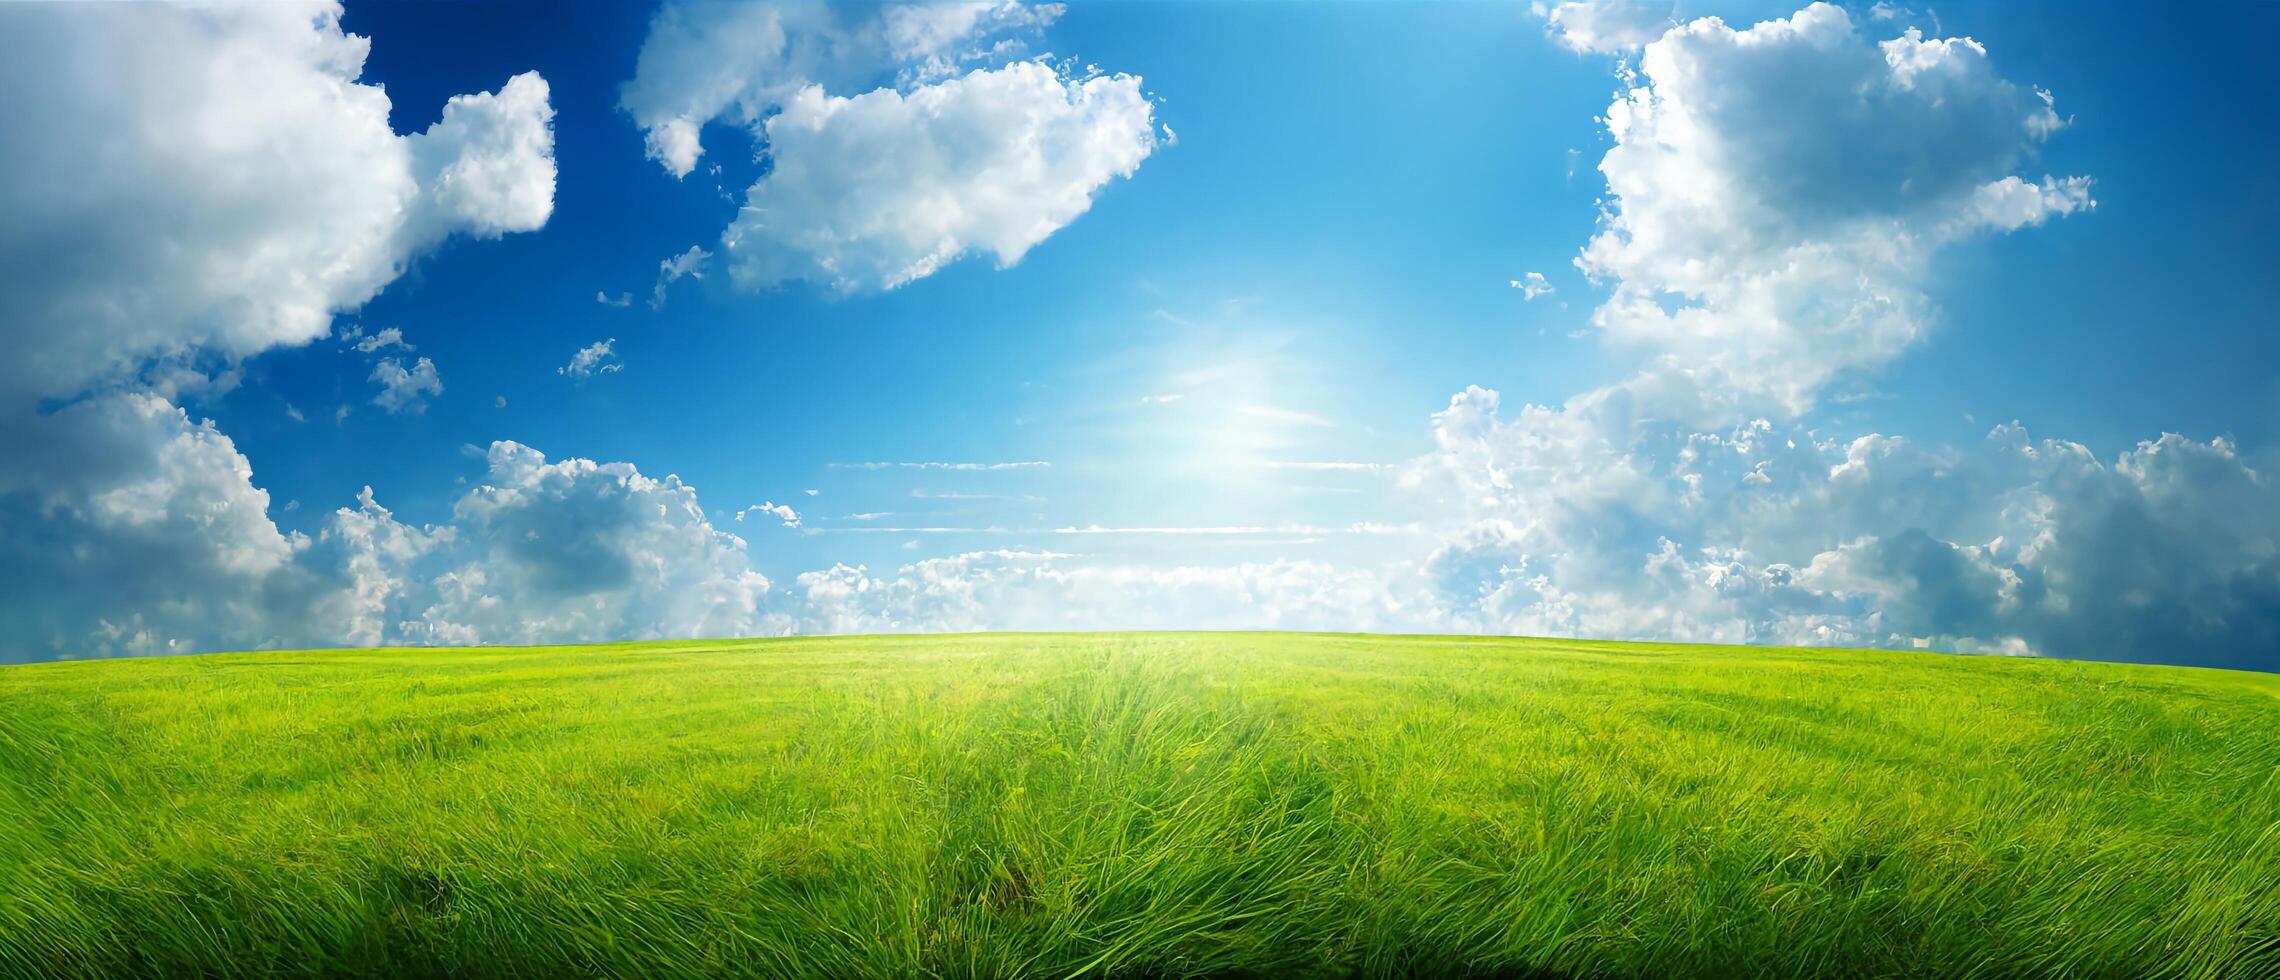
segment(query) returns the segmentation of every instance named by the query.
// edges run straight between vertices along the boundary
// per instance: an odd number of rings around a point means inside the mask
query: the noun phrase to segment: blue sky
[[[358,313],[358,322],[393,326],[469,381],[436,400],[424,418],[354,417],[404,465],[370,477],[351,462],[368,451],[319,428],[275,424],[280,455],[344,454],[270,484],[276,494],[335,500],[368,481],[412,515],[424,493],[440,518],[469,466],[458,447],[503,438],[680,473],[723,509],[828,488],[812,506],[818,526],[832,513],[947,510],[907,499],[913,488],[1048,496],[1050,523],[1257,523],[1368,511],[1364,501],[1281,497],[1223,508],[1205,486],[1153,487],[1195,431],[1151,418],[1140,400],[1178,371],[1225,348],[1276,355],[1317,374],[1256,393],[1338,421],[1337,435],[1308,433],[1311,456],[1391,461],[1420,449],[1423,417],[1468,382],[1560,394],[1572,372],[1595,370],[1588,346],[1565,338],[1587,310],[1527,307],[1505,285],[1519,267],[1560,270],[1593,225],[1593,181],[1568,177],[1568,148],[1592,145],[1591,105],[1606,98],[1607,66],[1549,47],[1539,25],[1507,8],[1458,6],[1433,25],[1394,8],[1358,7],[1318,19],[1247,7],[1079,8],[1054,28],[1054,46],[1144,77],[1182,141],[1147,161],[1146,176],[1107,187],[1093,209],[1011,270],[969,260],[904,290],[845,299],[805,285],[756,295],[718,287],[674,291],[664,310],[601,307],[594,292],[648,294],[659,258],[713,239],[736,208],[716,180],[673,180],[641,155],[640,133],[615,103],[633,58],[624,23],[582,25],[469,53],[470,68],[432,54],[390,72],[387,35],[467,37],[463,8],[415,5],[351,10],[343,25],[376,38],[368,73],[402,105],[428,106],[532,64],[556,86],[557,213],[539,235],[453,246]],[[832,471],[832,462],[1048,459],[1063,473],[912,484]],[[361,395],[364,369],[320,347],[279,353],[278,377],[332,374],[337,390],[309,389],[312,403]],[[902,543],[788,535],[775,544],[788,570],[846,558],[889,558]],[[553,373],[580,345],[613,336],[626,372],[573,386]],[[1288,37],[1288,65],[1259,66],[1246,49],[1269,30]],[[244,391],[245,426],[277,417],[276,392]],[[1004,524],[1031,511],[1010,506],[939,515]],[[1446,59],[1451,32],[1481,40],[1469,58]],[[1545,84],[1572,92],[1574,113],[1541,95]],[[1447,104],[1449,90],[1481,90],[1486,103]],[[731,130],[716,137],[731,158],[746,142]],[[397,110],[400,131],[432,121]],[[1355,74],[1354,58],[1387,70]]]
[[[1995,176],[2087,178],[2076,201],[1973,227],[1872,177],[1874,148],[1797,116],[1721,117],[1786,187],[1867,204],[1833,217],[1770,196],[1763,204],[1805,245],[1874,254],[1855,234],[1891,234],[1924,254],[1854,270],[1904,307],[1901,342],[1867,341],[1816,321],[1836,300],[1777,282],[1768,294],[1812,309],[1766,327],[1754,300],[1686,297],[1670,264],[1646,251],[1584,273],[1576,257],[1628,214],[1646,229],[1656,201],[1770,190],[1682,186],[1684,170],[1636,172],[1627,197],[1609,186],[1610,103],[1628,84],[1748,109],[1748,58],[1720,61],[1724,36],[1797,11],[1781,4],[1614,5],[1660,33],[1708,16],[1697,75],[1658,79],[1638,46],[1582,51],[1561,11],[1502,4],[1081,4],[956,49],[1017,43],[928,76],[911,60],[807,66],[826,96],[905,95],[1051,56],[1062,85],[1128,76],[1145,99],[1144,157],[1126,174],[1078,181],[1084,206],[1006,267],[970,241],[963,258],[895,287],[738,281],[722,233],[782,165],[731,110],[706,122],[698,166],[679,178],[653,154],[627,88],[672,7],[350,3],[330,30],[371,40],[354,82],[383,89],[394,134],[428,131],[451,99],[535,70],[545,84],[551,209],[411,247],[371,297],[333,295],[327,334],[132,349],[102,379],[40,390],[42,411],[149,391],[227,436],[281,539],[335,546],[364,486],[401,529],[452,529],[379,587],[355,571],[306,572],[374,602],[367,631],[296,606],[274,627],[229,628],[160,611],[203,602],[156,586],[84,616],[97,632],[144,612],[162,650],[276,643],[573,640],[700,632],[1068,626],[1277,626],[1559,633],[1754,642],[1818,642],[2273,667],[2279,590],[2271,459],[2280,422],[2280,345],[2270,330],[2280,168],[2257,44],[2280,15],[2248,3],[2170,19],[2078,4],[1975,5],[1902,12],[1855,6],[1816,26],[1866,58],[1907,27],[1984,46],[1951,102],[1919,112],[1901,91],[1881,126]],[[500,480],[498,440],[692,486],[704,522],[742,545],[695,561],[766,578],[747,615],[647,613],[641,594],[548,596],[582,612],[486,631],[437,611],[452,570],[492,568],[489,589],[554,578],[467,548],[511,548],[467,502]],[[1775,502],[1747,497],[1762,481],[1687,476],[1704,436],[1727,443],[1761,418],[1818,481],[1863,437],[1904,440],[1919,458],[1840,514],[1797,510],[1835,493],[1815,483]],[[1640,401],[1618,418],[1574,401],[1725,365],[1825,361],[1815,381],[1726,380],[1727,397]],[[2102,480],[2128,482],[2129,515],[2067,477],[1982,457],[1991,428],[2017,420],[2030,440],[2080,444]],[[522,534],[638,568],[671,552],[639,552],[601,516],[567,512]],[[1594,319],[1629,283],[1716,321],[1678,339]],[[2199,569],[2149,585],[2121,572],[2144,526],[2179,550],[2244,506],[2222,555],[2185,551],[2143,564]],[[2171,493],[2122,456],[2166,432],[2217,458]],[[374,401],[376,364],[429,358],[442,386],[392,411]],[[2147,594],[2129,628],[2200,630],[2180,653],[2081,619],[2084,606]],[[18,625],[53,634],[24,657],[151,649],[82,639],[84,624],[18,610]],[[2008,115],[1983,160],[1940,115],[1981,97]],[[891,14],[866,6],[785,19],[786,31],[859,33]],[[78,499],[14,488],[20,513],[98,512],[98,485]],[[861,566],[856,592],[902,605],[826,607],[833,566]],[[659,286],[659,263],[696,245],[715,253],[703,276]],[[1469,385],[1499,394],[1496,427],[1456,432],[1462,413]],[[1637,468],[1663,489],[1570,491],[1612,466]],[[562,371],[580,349],[609,339],[616,370],[575,379]],[[1685,261],[1751,263],[1709,235],[1667,249]],[[225,381],[185,389],[150,380],[168,356]],[[49,576],[54,558],[21,544],[9,559],[19,581]],[[1648,588],[1663,541],[1676,553],[1677,597]],[[715,72],[797,75],[798,65],[707,63]],[[796,509],[798,528],[741,510],[767,501]],[[2036,131],[2034,91],[2050,92],[2059,128]],[[1553,291],[1531,300],[1511,283],[1532,271]],[[410,348],[353,349],[388,327]],[[904,463],[1046,464],[988,469],[923,468]],[[1916,514],[1906,501],[1952,497],[1950,510]],[[988,175],[934,175],[969,194]],[[86,40],[82,61],[134,38]],[[2043,500],[1972,512],[1961,500]],[[93,515],[78,544],[108,548]],[[1018,571],[975,572],[994,553]]]
[[[1226,502],[1212,482],[1165,475],[1193,430],[1150,420],[1139,400],[1166,373],[1224,346],[1271,348],[1318,376],[1257,393],[1339,423],[1336,433],[1295,433],[1315,457],[1392,462],[1424,449],[1422,419],[1468,383],[1547,403],[1617,374],[1584,338],[1591,288],[1567,263],[1594,228],[1601,111],[1613,85],[1609,59],[1562,50],[1524,10],[1493,4],[1327,6],[1300,18],[1272,6],[1119,4],[1076,7],[1052,29],[1050,49],[1143,77],[1181,139],[1012,270],[970,260],[910,288],[848,299],[808,285],[754,295],[723,288],[676,291],[664,310],[603,308],[594,292],[647,294],[658,259],[712,239],[734,210],[737,181],[672,180],[641,155],[641,134],[615,104],[648,14],[607,7],[542,18],[510,5],[349,5],[344,28],[375,38],[365,78],[388,86],[399,132],[430,124],[443,99],[536,66],[554,86],[560,187],[547,229],[508,241],[452,244],[349,320],[394,327],[453,371],[424,419],[365,412],[338,429],[272,424],[274,444],[255,437],[281,396],[321,409],[363,394],[365,370],[322,346],[275,355],[275,391],[245,389],[219,414],[283,497],[334,502],[370,482],[405,515],[442,520],[471,466],[460,448],[501,439],[683,475],[722,511],[830,485],[808,509],[819,527],[841,511],[1021,524],[1243,524],[1384,518],[1368,501],[1300,493]],[[2078,125],[2048,151],[2048,166],[2099,175],[2098,219],[1970,244],[1946,260],[1941,334],[1905,359],[1857,415],[1862,424],[1963,441],[2013,417],[2115,453],[2160,430],[2268,444],[2280,411],[2280,350],[2266,325],[2280,294],[2256,268],[2275,252],[2275,225],[2243,209],[2279,171],[2268,129],[2240,127],[2236,192],[2211,195],[2203,157],[2147,151],[2221,132],[2220,111],[2193,93],[2252,87],[2205,74],[2254,59],[2195,56],[2196,70],[2108,76],[2082,66],[2124,57],[2077,9],[2031,5],[1941,11],[1949,31],[1982,37],[2017,75],[2063,92]],[[933,459],[1051,461],[1096,472],[935,481],[942,490],[1047,496],[1050,508],[951,508],[907,499],[913,479],[864,479],[829,469],[832,462]],[[768,543],[783,572],[838,560],[892,561],[902,542],[788,534]],[[553,369],[586,343],[612,337],[627,371],[586,385],[566,385]],[[1544,270],[1567,303],[1523,303],[1506,282],[1524,270]],[[1788,11],[1761,4],[1688,8],[1742,22]],[[731,164],[749,143],[731,130],[715,136]],[[378,447],[393,464],[377,474],[357,465]],[[2133,51],[2166,46],[2139,34]]]

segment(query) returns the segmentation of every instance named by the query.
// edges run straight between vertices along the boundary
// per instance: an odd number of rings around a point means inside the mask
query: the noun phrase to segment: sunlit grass
[[[1241,634],[1130,634],[726,641],[543,649],[264,653],[0,668],[0,975],[274,974],[996,976],[1360,975],[1369,976],[2280,976],[2280,678],[2214,671],[1940,656],[1509,640]]]

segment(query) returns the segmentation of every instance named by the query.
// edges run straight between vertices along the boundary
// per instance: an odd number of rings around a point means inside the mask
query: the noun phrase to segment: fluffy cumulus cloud
[[[1915,32],[1871,43],[1840,8],[1815,3],[1792,16],[1738,30],[1712,17],[1678,27],[1645,47],[1638,70],[1604,116],[1614,144],[1600,164],[1611,196],[1602,227],[1577,260],[1581,271],[1614,289],[1593,322],[1615,345],[1641,353],[1662,378],[1642,389],[1676,390],[1788,415],[1810,409],[1820,391],[1839,378],[1872,371],[1925,337],[1931,313],[1924,290],[1931,256],[1941,247],[1976,232],[2013,230],[2093,206],[2086,178],[2028,180],[2016,172],[2063,123],[2048,96],[2000,77],[1984,47],[1967,38],[1925,39]]]
[[[357,306],[399,275],[410,256],[454,233],[487,237],[539,227],[550,213],[554,175],[547,82],[533,72],[507,79],[499,92],[455,97],[434,127],[402,136],[388,127],[389,99],[381,87],[357,83],[369,42],[339,30],[337,5],[246,4],[139,8],[15,4],[0,12],[0,89],[41,95],[0,103],[0,130],[39,137],[13,140],[0,166],[0,277],[0,334],[13,354],[0,369],[0,399],[18,407],[30,399],[68,397],[93,384],[130,381],[160,362],[189,362],[195,367],[323,337],[336,310]]]
[[[754,128],[803,88],[818,84],[835,91],[867,90],[900,74],[902,81],[934,81],[953,73],[958,66],[1023,53],[1025,42],[1061,16],[1062,5],[989,2],[894,5],[852,22],[825,5],[725,4],[673,1],[659,8],[637,60],[635,77],[622,88],[621,105],[644,131],[649,155],[675,176],[687,176],[702,155],[701,130],[713,121]]]
[[[2016,426],[1999,427],[1980,447],[1950,451],[1876,433],[1845,440],[1758,418],[1708,432],[1635,420],[1616,397],[1602,392],[1557,409],[1529,405],[1507,414],[1494,393],[1474,388],[1458,395],[1435,420],[1437,451],[1413,462],[1402,478],[1468,521],[1424,563],[1434,620],[1456,630],[1734,642],[1858,645],[2271,667],[2280,633],[2280,489],[2271,480],[2276,461],[2246,459],[2227,441],[2199,442],[2170,434],[2104,461],[2076,443],[2033,439]]]
[[[1134,75],[1081,74],[1019,58],[1031,38],[1060,15],[1059,6],[998,3],[892,6],[851,22],[832,8],[668,2],[657,14],[621,103],[645,133],[650,155],[677,177],[689,174],[704,151],[701,136],[707,123],[724,122],[747,129],[762,147],[769,168],[746,192],[745,205],[720,240],[731,274],[740,285],[762,289],[796,279],[827,283],[843,291],[889,289],[925,276],[968,254],[987,254],[1004,267],[1085,212],[1110,180],[1131,175],[1158,144],[1152,106]]]
[[[424,412],[427,397],[441,394],[444,389],[437,370],[431,359],[421,356],[408,367],[399,358],[384,358],[375,365],[370,379],[379,385],[380,389],[372,402],[392,414]]]
[[[651,479],[629,464],[570,459],[550,463],[536,450],[507,441],[490,447],[484,479],[457,501],[450,525],[403,524],[365,488],[354,507],[335,510],[315,536],[281,533],[268,516],[268,495],[252,485],[250,466],[226,436],[153,395],[136,395],[80,405],[42,421],[44,435],[160,449],[103,458],[108,470],[50,469],[36,488],[13,477],[0,490],[21,506],[0,508],[10,550],[0,576],[12,596],[45,599],[0,605],[16,657],[74,657],[286,646],[553,642],[755,634],[783,628],[764,607],[770,582],[750,565],[742,540],[709,524],[692,488],[672,476]]]
[[[498,92],[455,96],[446,102],[441,119],[426,131],[403,138],[424,192],[406,227],[414,246],[424,246],[456,232],[494,238],[506,233],[541,228],[551,214],[555,179],[548,84],[535,71],[514,76]]]
[[[1505,410],[1494,392],[1468,388],[1434,419],[1435,449],[1400,474],[1455,526],[1419,569],[1434,625],[1455,630],[1735,642],[1869,645],[2280,668],[2280,495],[2271,458],[2248,459],[2229,443],[2165,435],[2112,458],[2004,425],[1979,446],[1952,450],[1876,433],[1842,438],[1812,424],[1812,409],[1829,385],[1873,370],[1928,335],[1928,265],[1936,250],[1967,235],[2016,231],[2092,207],[2087,178],[2029,180],[2018,172],[2062,125],[2052,95],[2003,80],[1984,47],[1966,38],[1867,40],[1841,9],[1821,4],[1743,30],[1703,18],[1650,40],[1605,118],[1613,144],[1600,166],[1611,191],[1601,228],[1576,264],[1611,291],[1593,323],[1643,362],[1632,379],[1552,405]]]
[[[0,102],[0,129],[20,135],[0,161],[0,335],[13,355],[0,365],[0,439],[12,457],[0,490],[0,578],[7,581],[8,653],[42,656],[164,651],[343,638],[310,612],[354,607],[354,566],[324,564],[359,547],[330,530],[316,539],[279,532],[244,457],[227,436],[176,404],[234,383],[237,361],[273,347],[307,343],[329,333],[334,312],[358,306],[398,276],[411,258],[451,235],[490,237],[539,227],[551,213],[554,170],[548,85],[534,72],[508,78],[497,92],[454,97],[427,131],[400,136],[388,126],[389,101],[381,87],[359,83],[368,41],[340,30],[337,4],[197,6],[16,5],[0,9],[0,89],[41,95]],[[401,408],[441,388],[425,359],[375,375],[385,403]],[[402,345],[400,333],[382,330],[363,352]]]
[[[629,464],[571,458],[551,463],[536,449],[503,440],[489,447],[485,478],[456,502],[449,525],[415,528],[399,523],[365,491],[358,509],[337,511],[307,565],[347,584],[321,591],[320,600],[349,607],[347,641],[366,644],[441,643],[541,643],[605,639],[748,635],[775,629],[763,606],[770,582],[751,567],[743,539],[716,529],[705,517],[694,489],[675,477],[651,478]]]
[[[761,603],[770,582],[750,566],[743,540],[710,525],[692,488],[675,477],[650,478],[629,464],[570,459],[550,463],[534,448],[501,441],[489,448],[487,480],[460,499],[454,510],[454,549],[440,555],[447,569],[406,593],[425,605],[402,621],[405,640],[457,643],[748,635],[763,630]]]
[[[304,542],[282,534],[268,516],[269,495],[252,484],[250,466],[228,437],[157,396],[139,393],[84,401],[54,413],[0,417],[0,441],[13,448],[10,465],[0,469],[0,595],[0,631],[10,638],[8,651],[34,657],[173,652],[255,640],[278,605],[290,605],[289,573]]]
[[[926,276],[969,252],[988,252],[1000,266],[1012,266],[1031,248],[1090,208],[1094,194],[1112,178],[1130,175],[1153,148],[1150,105],[1132,76],[1069,77],[1036,62],[1021,62],[919,88],[908,94],[884,88],[851,98],[826,95],[819,86],[806,88],[765,125],[775,169],[750,190],[746,207],[723,236],[732,275],[746,285],[769,286],[793,279],[828,282],[844,290],[892,288]]]
[[[27,5],[0,9],[0,88],[42,94],[0,104],[0,129],[40,137],[15,141],[0,164],[0,205],[11,217],[0,229],[0,335],[13,354],[0,369],[0,411],[24,412],[37,402],[136,389],[194,394],[198,375],[226,381],[234,361],[272,347],[305,343],[328,334],[334,311],[358,306],[399,275],[410,258],[455,233],[482,238],[537,228],[551,213],[554,173],[548,84],[534,72],[509,78],[497,92],[454,97],[427,131],[401,136],[388,127],[389,100],[381,87],[357,83],[369,42],[339,30],[336,4],[140,8]],[[368,353],[402,341],[392,328],[362,340]]]
[[[734,520],[741,523],[751,514],[764,514],[775,518],[786,528],[797,528],[801,526],[801,518],[793,508],[788,505],[780,505],[769,501],[761,504],[748,506],[734,515]]]
[[[405,574],[417,562],[456,541],[455,528],[415,527],[399,522],[367,486],[359,492],[356,507],[336,509],[299,561],[299,601],[290,612],[304,617],[298,630],[279,625],[230,645],[245,647],[282,643],[314,643],[365,647],[404,642],[406,609],[418,602],[420,585]]]

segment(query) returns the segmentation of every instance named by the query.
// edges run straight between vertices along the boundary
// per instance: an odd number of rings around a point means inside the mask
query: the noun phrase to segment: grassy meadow
[[[775,976],[2249,977],[2280,977],[2280,677],[2187,669],[1909,654],[1495,639],[1253,634],[1096,634],[711,641],[552,648],[257,653],[0,667],[0,976]]]

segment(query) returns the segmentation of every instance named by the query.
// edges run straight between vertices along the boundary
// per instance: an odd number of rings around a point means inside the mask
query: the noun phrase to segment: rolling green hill
[[[265,653],[0,667],[0,975],[975,976],[2280,976],[2280,678],[2218,671],[1906,654],[1490,639],[1250,634],[1099,634],[689,642],[557,648]]]

